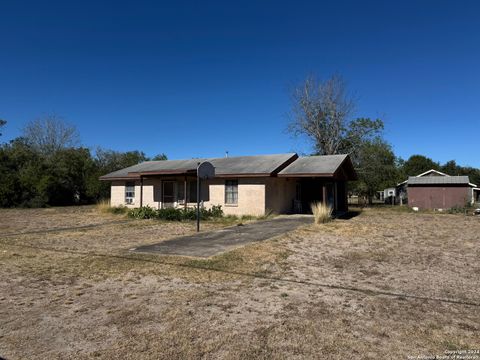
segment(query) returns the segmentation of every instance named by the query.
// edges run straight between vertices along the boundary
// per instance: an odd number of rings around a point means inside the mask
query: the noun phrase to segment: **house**
[[[407,189],[408,185],[408,179],[396,185],[396,203],[398,203],[401,205],[406,204],[408,201],[408,193]],[[415,176],[417,177],[434,176],[451,176],[447,174],[439,171],[437,170],[431,169],[429,170],[424,172],[418,175]]]
[[[471,183],[468,176],[451,176],[442,172],[432,169],[416,176],[411,177],[407,180],[397,185],[397,190],[403,200],[408,198],[408,205],[411,207],[416,207],[420,209],[448,209],[454,207],[462,207],[475,202],[475,196],[477,196],[476,185]]]
[[[472,189],[473,193],[473,200],[472,198],[473,205],[480,207],[480,188],[476,187]]]
[[[394,204],[395,202],[395,198],[397,194],[397,191],[395,187],[391,187],[393,188],[387,188],[382,191],[378,191],[378,199],[387,204]]]
[[[320,201],[331,206],[336,212],[347,211],[347,182],[358,178],[348,155],[339,155],[300,157],[294,153],[284,154],[201,159],[154,161],[145,162],[101,176],[100,180],[111,182],[111,206],[139,207],[148,205],[155,208],[178,207],[196,207],[197,181],[196,177],[197,165],[208,160],[215,168],[215,178],[201,181],[200,198],[202,205],[208,208],[214,205],[221,205],[225,215],[262,215],[270,211],[277,213],[301,213],[310,212],[310,203]]]
[[[454,207],[464,207],[468,204],[473,203],[473,188],[477,186],[470,183],[468,176],[452,176],[438,177],[430,176],[428,177],[410,177],[408,181],[408,202],[409,206],[421,209],[448,209]]]

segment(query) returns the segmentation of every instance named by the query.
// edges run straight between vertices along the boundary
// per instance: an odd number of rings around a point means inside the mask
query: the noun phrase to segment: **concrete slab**
[[[302,225],[313,223],[313,216],[309,215],[287,215],[268,220],[260,221],[240,226],[236,226],[214,231],[202,232],[194,235],[181,237],[151,245],[141,246],[131,251],[163,254],[168,255],[178,255],[198,257],[207,257],[221,253],[249,243],[261,241],[284,234],[297,228]]]

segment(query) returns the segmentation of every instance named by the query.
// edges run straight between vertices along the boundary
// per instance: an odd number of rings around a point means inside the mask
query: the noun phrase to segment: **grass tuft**
[[[103,199],[99,201],[98,201],[96,205],[96,209],[100,212],[102,213],[106,213],[109,212],[110,208],[110,203],[109,199]]]
[[[320,202],[316,202],[311,204],[311,208],[315,219],[315,223],[318,224],[326,223],[332,220],[332,208]]]
[[[122,214],[126,214],[128,210],[128,208],[124,206],[121,205],[117,207],[113,207],[110,205],[110,201],[108,199],[104,199],[97,202],[96,207],[97,211],[101,213]]]

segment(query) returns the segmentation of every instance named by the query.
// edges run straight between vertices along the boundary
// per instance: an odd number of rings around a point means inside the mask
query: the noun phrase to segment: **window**
[[[230,204],[234,205],[238,204],[238,180],[226,180],[225,185],[225,204]]]
[[[195,180],[193,181],[189,181],[189,202],[192,203],[198,202],[197,201],[197,181]]]
[[[185,187],[183,182],[177,182],[177,202],[180,204],[184,204],[185,202],[185,196],[184,191],[185,193]]]
[[[135,194],[135,183],[133,182],[126,182],[125,187],[125,203],[128,204],[134,204]]]

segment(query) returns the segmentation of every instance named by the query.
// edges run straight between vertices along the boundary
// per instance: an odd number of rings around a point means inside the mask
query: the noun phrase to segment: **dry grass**
[[[101,213],[105,213],[109,212],[110,208],[111,208],[110,201],[109,199],[103,199],[98,202],[97,201],[96,207],[97,211]]]
[[[29,229],[59,229],[75,224],[108,224],[84,229],[0,237],[0,355],[8,359],[22,358],[37,359],[53,358],[198,359],[301,359],[305,358],[344,359],[403,359],[410,355],[441,355],[448,349],[478,348],[480,341],[480,307],[462,303],[480,303],[479,218],[454,215],[417,214],[386,209],[368,210],[350,220],[335,220],[325,224],[305,227],[275,239],[249,245],[209,259],[131,254],[126,250],[141,243],[157,242],[172,236],[193,233],[195,224],[148,221],[133,221],[123,224],[110,224],[116,218],[92,208],[68,209],[0,210],[2,228],[8,224],[10,232],[20,232],[24,223],[22,212],[30,217]],[[459,303],[438,301],[433,298],[456,299]],[[204,228],[218,228],[225,224],[209,223]],[[23,246],[40,247],[53,250],[41,250]]]
[[[317,224],[321,224],[329,222],[332,220],[332,208],[329,206],[320,202],[316,202],[311,204],[311,209],[314,216],[315,222]]]

